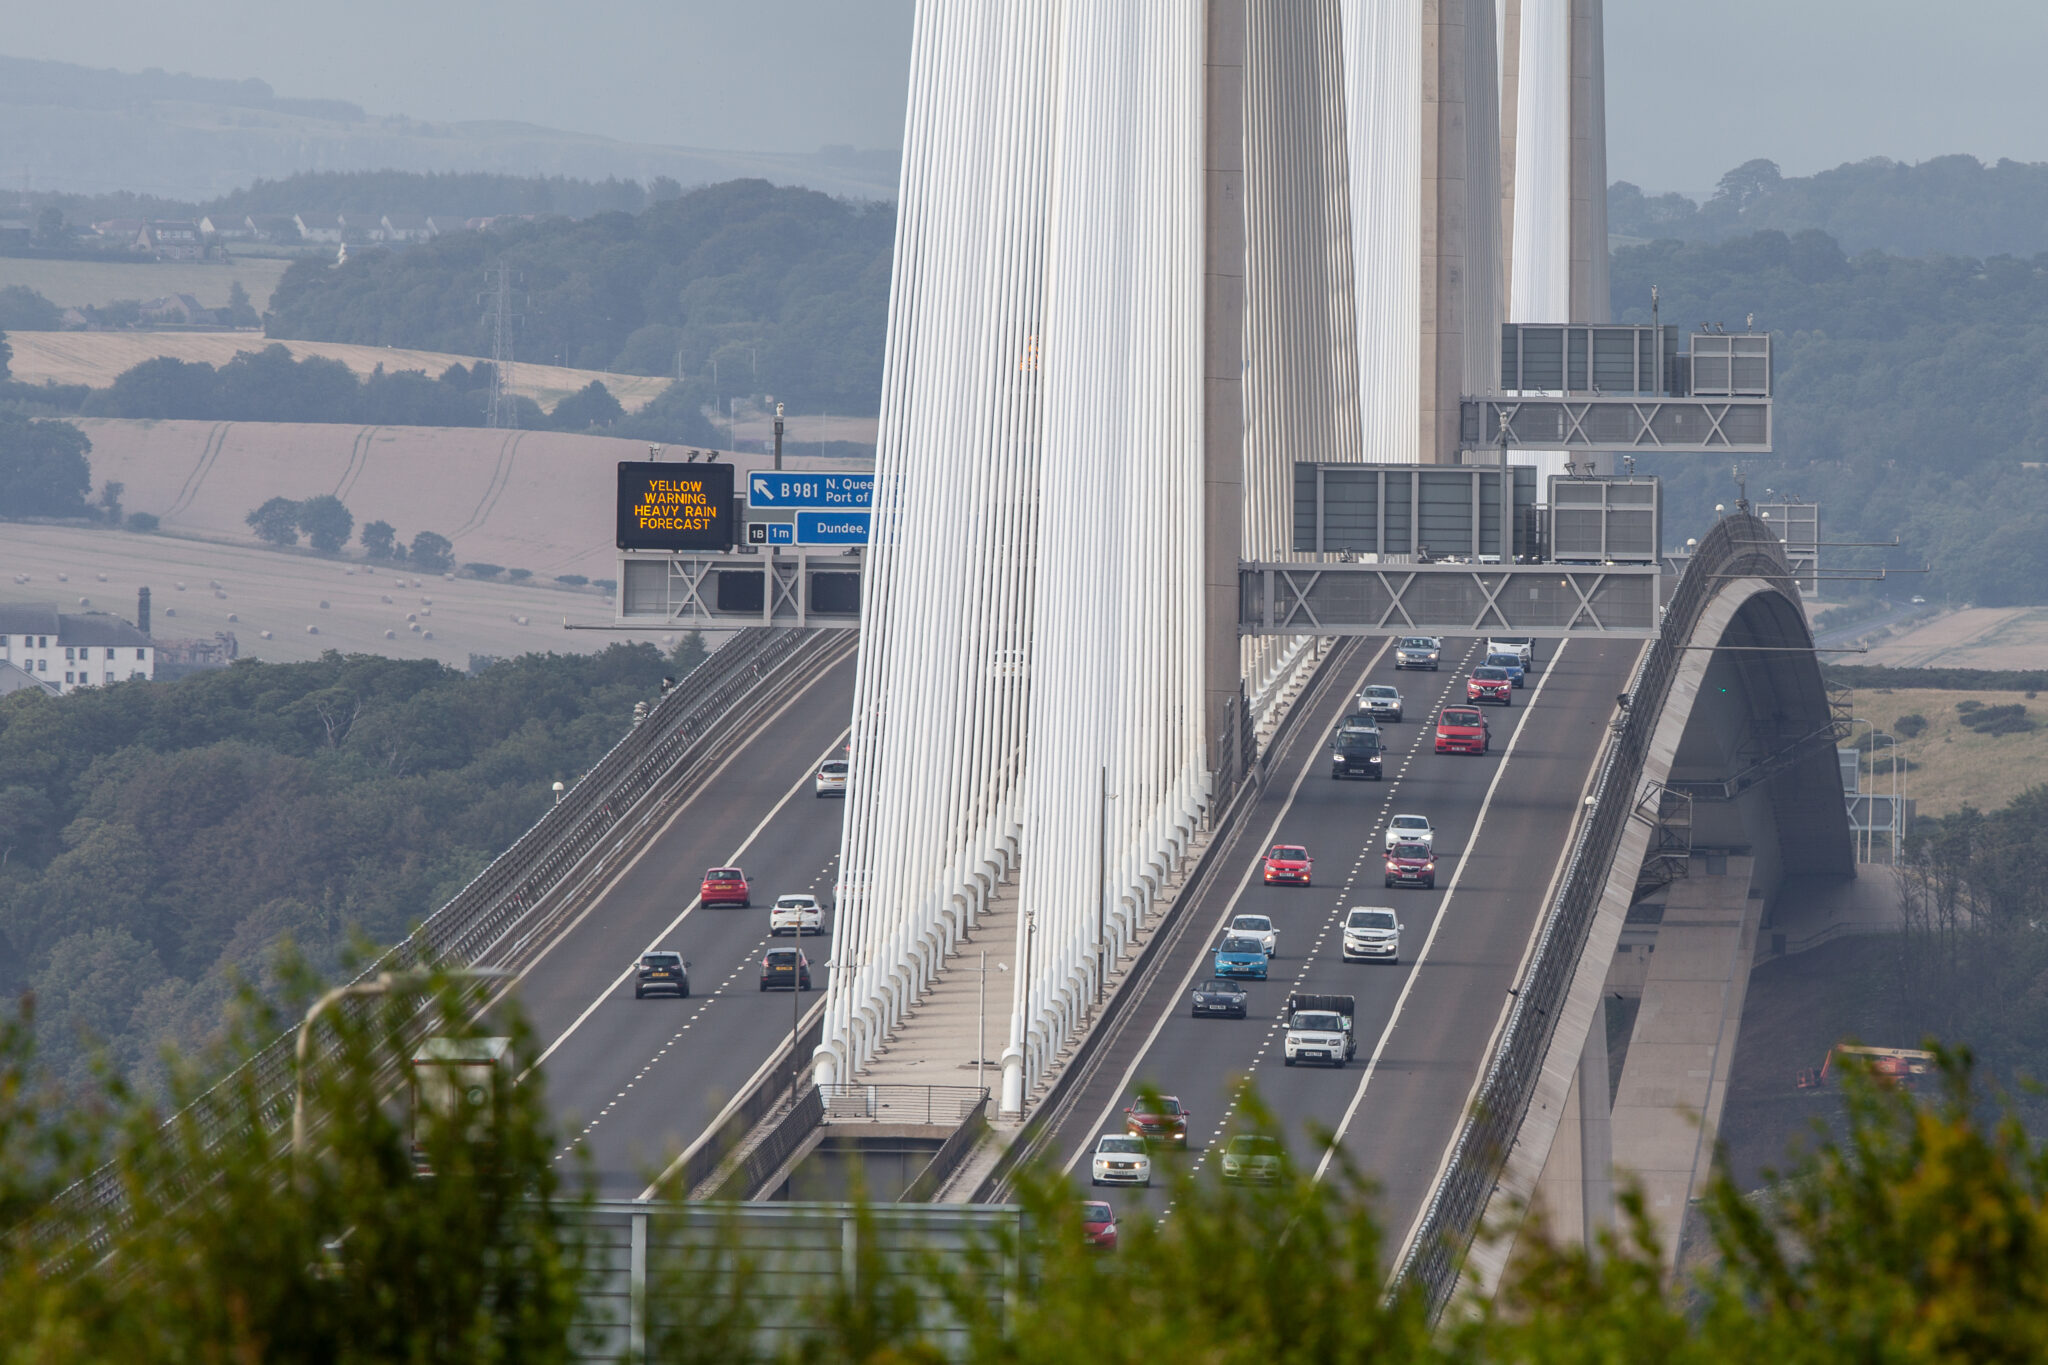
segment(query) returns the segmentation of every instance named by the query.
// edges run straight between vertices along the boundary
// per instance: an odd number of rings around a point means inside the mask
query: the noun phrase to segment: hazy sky
[[[828,143],[887,148],[899,144],[912,0],[253,0],[96,0],[89,4],[10,5],[0,52],[130,70],[153,66],[201,75],[264,78],[282,95],[347,98],[376,113],[439,120],[505,118],[647,142],[749,150],[807,151]],[[2033,0],[1719,0],[1712,5],[1669,0],[1606,0],[1610,173],[1653,189],[1707,190],[1732,165],[1762,155],[1794,175],[1879,154],[1910,161],[1948,152],[2048,161],[2048,85],[2038,67],[2048,48],[2048,4]]]

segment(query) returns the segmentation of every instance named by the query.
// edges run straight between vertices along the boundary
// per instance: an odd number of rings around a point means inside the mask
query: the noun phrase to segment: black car
[[[760,990],[787,989],[806,991],[812,989],[810,965],[806,956],[799,950],[792,948],[773,948],[765,952],[761,967]]]
[[[1247,1018],[1248,996],[1241,984],[1229,981],[1212,979],[1197,983],[1192,992],[1192,1014],[1196,1017],[1215,1016]]]
[[[690,996],[688,972],[689,964],[678,953],[670,951],[651,951],[642,956],[636,966],[635,997],[640,999],[651,993],[670,991],[683,999]]]
[[[1383,762],[1384,750],[1380,733],[1376,728],[1370,729],[1347,725],[1339,729],[1331,740],[1330,773],[1332,779],[1360,777],[1378,780],[1383,776]]]

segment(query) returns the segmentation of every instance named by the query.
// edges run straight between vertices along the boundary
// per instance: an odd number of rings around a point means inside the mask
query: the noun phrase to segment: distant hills
[[[35,190],[88,196],[124,191],[171,200],[203,203],[260,179],[278,179],[303,171],[397,170],[631,179],[645,183],[664,176],[684,186],[754,177],[861,199],[895,198],[898,154],[831,147],[812,154],[774,154],[640,144],[526,124],[496,121],[434,122],[371,114],[350,102],[279,97],[261,80],[229,81],[151,71],[128,73],[47,61],[0,57],[0,164],[16,187],[24,176]]]

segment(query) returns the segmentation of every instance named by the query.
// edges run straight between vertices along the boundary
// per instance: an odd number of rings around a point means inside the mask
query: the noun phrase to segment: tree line
[[[630,725],[634,703],[658,696],[660,680],[699,657],[688,636],[684,653],[669,659],[651,647],[617,645],[595,655],[524,655],[465,674],[428,661],[328,654],[308,664],[245,661],[169,683],[122,683],[55,698],[30,690],[0,698],[0,989],[36,991],[44,1056],[61,1076],[84,1081],[97,1038],[124,1073],[158,1075],[160,1045],[193,1048],[218,1030],[234,973],[262,979],[271,946],[288,934],[317,965],[331,970],[353,935],[387,943],[446,900],[544,812],[555,780],[575,781]]]
[[[816,192],[742,180],[696,189],[635,214],[605,213],[580,221],[551,220],[438,239],[401,251],[355,251],[340,267],[309,259],[291,267],[272,296],[266,331],[275,338],[342,341],[487,355],[490,339],[476,300],[486,268],[509,267],[519,301],[518,357],[542,362],[699,381],[716,396],[771,394],[801,410],[867,414],[877,411],[895,220],[893,206],[849,203]]]

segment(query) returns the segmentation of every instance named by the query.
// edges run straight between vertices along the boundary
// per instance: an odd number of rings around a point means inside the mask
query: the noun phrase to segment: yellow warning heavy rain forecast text
[[[710,530],[717,526],[720,510],[702,478],[677,477],[649,480],[644,493],[633,509],[637,527],[644,531],[675,531],[698,532]]]

